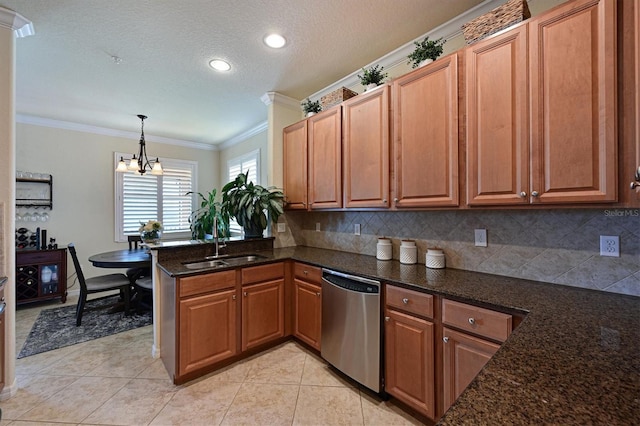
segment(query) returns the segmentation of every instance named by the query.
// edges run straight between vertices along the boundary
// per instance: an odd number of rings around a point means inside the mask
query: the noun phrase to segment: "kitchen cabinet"
[[[505,341],[512,331],[513,320],[511,315],[445,299],[442,302],[443,346],[443,413],[454,402],[499,348],[501,343]]]
[[[435,326],[433,320],[433,296],[397,287],[386,285],[385,291],[385,391],[429,418],[435,419],[434,342]]]
[[[309,209],[341,208],[343,204],[342,199],[342,156],[341,149],[342,145],[341,130],[342,125],[341,112],[341,107],[337,106],[314,115],[307,119],[308,133],[308,191]]]
[[[284,170],[283,177],[284,181],[283,186],[284,193],[286,197],[286,208],[293,210],[306,210],[308,201],[307,196],[307,121],[303,120],[299,122],[287,127],[283,131],[283,154]]]
[[[345,208],[389,208],[389,182],[390,178],[389,165],[389,123],[390,119],[389,104],[390,89],[389,85],[384,85],[343,102],[342,106],[343,116],[343,151]]]
[[[178,333],[178,375],[182,376],[204,368],[231,357],[237,353],[237,337],[236,321],[237,297],[235,288],[236,274],[234,270],[183,278],[178,280],[179,300],[178,304],[179,320],[176,329]]]
[[[67,290],[66,286],[67,268],[67,258],[66,247],[61,249],[43,250],[32,250],[16,251],[16,299],[18,305],[26,303],[60,298],[63,304],[66,302]]]
[[[616,74],[616,2],[612,0],[576,0],[560,6],[505,33],[478,43],[466,49],[467,123],[467,201],[469,205],[593,203],[617,201]]]
[[[284,263],[279,263],[243,268],[241,272],[242,278],[242,351],[264,344],[285,336],[284,327]]]
[[[393,148],[395,180],[394,207],[399,208],[453,206],[459,205],[459,190],[458,99],[458,54],[452,54],[398,78],[393,83]]]
[[[322,293],[321,284],[321,279],[322,273],[320,268],[295,261],[294,266],[294,276],[293,280],[294,288],[294,336],[319,351],[321,347]]]

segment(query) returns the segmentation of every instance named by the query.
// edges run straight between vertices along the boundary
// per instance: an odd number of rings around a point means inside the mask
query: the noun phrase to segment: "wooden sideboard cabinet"
[[[66,302],[67,290],[66,280],[67,276],[67,258],[66,247],[61,249],[43,250],[21,251],[16,251],[16,300],[18,305],[25,303],[52,299],[61,298],[62,303]]]

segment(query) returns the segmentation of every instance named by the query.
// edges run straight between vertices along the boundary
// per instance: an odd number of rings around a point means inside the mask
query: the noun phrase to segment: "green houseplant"
[[[375,65],[368,69],[362,68],[363,73],[362,75],[358,74],[357,76],[360,80],[361,84],[368,89],[374,88],[377,86],[381,85],[383,81],[388,75],[387,73],[383,73],[384,67],[379,65]]]
[[[443,46],[445,42],[442,37],[436,40],[429,40],[428,36],[421,42],[414,41],[415,49],[408,57],[408,63],[412,65],[412,68],[417,68],[423,62],[429,59],[436,60],[443,52]]]
[[[248,172],[246,173],[241,173],[233,180],[227,183],[222,189],[222,210],[229,217],[234,217],[240,226],[244,227],[245,238],[255,238],[262,237],[263,232],[268,224],[267,214],[272,222],[277,222],[278,217],[283,213],[284,196],[283,192],[274,187],[265,188],[248,180]]]
[[[221,238],[229,236],[229,218],[223,210],[221,202],[215,201],[217,191],[214,187],[205,197],[202,193],[198,193],[191,191],[186,193],[185,195],[197,194],[200,199],[200,207],[192,212],[189,219],[193,239],[208,239],[212,238],[214,223],[217,217],[218,229],[218,234]]]
[[[308,98],[302,103],[302,107],[304,114],[305,112],[305,116],[309,116],[320,112],[322,109],[320,102],[321,101],[312,101]]]

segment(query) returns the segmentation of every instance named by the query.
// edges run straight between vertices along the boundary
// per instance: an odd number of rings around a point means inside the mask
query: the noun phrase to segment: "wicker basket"
[[[508,0],[506,3],[481,16],[478,17],[462,26],[462,30],[467,44],[472,44],[490,35],[513,25],[531,17],[526,0]]]
[[[357,95],[357,93],[351,90],[344,87],[342,87],[326,95],[322,96],[320,100],[323,111]]]

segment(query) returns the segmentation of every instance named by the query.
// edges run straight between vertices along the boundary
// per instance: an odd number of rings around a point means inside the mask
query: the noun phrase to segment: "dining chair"
[[[78,281],[80,284],[80,293],[76,310],[76,326],[80,326],[84,311],[91,309],[85,307],[87,300],[87,296],[91,294],[115,290],[119,290],[123,299],[125,315],[129,315],[130,311],[130,297],[131,281],[125,274],[117,273],[93,277],[85,279],[76,251],[74,243],[69,243],[68,248],[74,264]],[[98,298],[99,299],[111,297],[111,295]],[[101,306],[98,308],[90,308],[95,309],[105,308]]]
[[[129,268],[126,272],[126,274],[134,288],[135,294],[136,309],[143,307],[148,309],[152,309],[152,303],[149,301],[152,296],[152,288],[151,267],[139,267],[137,268]],[[127,238],[129,246],[129,250],[139,249],[138,244],[142,242],[140,235],[136,234],[137,235],[128,235]]]

